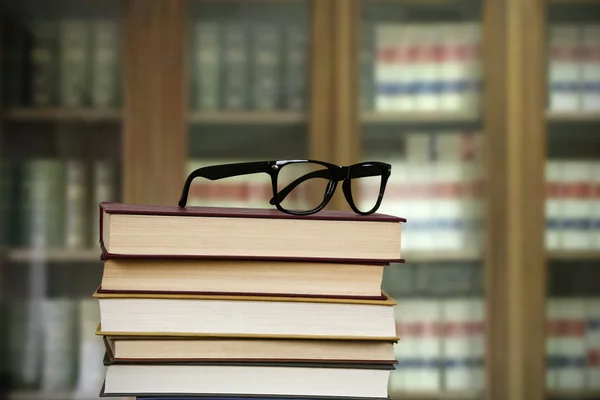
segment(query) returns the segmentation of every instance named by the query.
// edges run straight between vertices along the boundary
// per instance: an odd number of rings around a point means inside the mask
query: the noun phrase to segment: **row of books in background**
[[[232,21],[199,20],[193,25],[190,54],[192,61],[191,79],[192,95],[192,106],[199,110],[256,110],[269,111],[285,109],[290,110],[305,110],[308,71],[307,64],[307,52],[309,48],[306,26],[299,24],[291,24],[264,22],[247,23]]]
[[[2,359],[1,366],[8,379],[9,391],[37,391],[45,393],[73,393],[74,397],[91,398],[96,397],[104,379],[105,368],[101,361],[105,351],[102,339],[95,335],[99,317],[98,302],[91,299],[52,298],[37,301],[29,300],[12,300],[8,302],[7,322],[8,334],[6,358]]]
[[[450,251],[476,253],[480,251],[483,234],[483,184],[482,135],[477,132],[459,132],[442,131],[433,133],[409,133],[405,135],[404,148],[393,157],[372,155],[368,158],[392,163],[392,172],[379,212],[398,216],[410,214],[410,222],[404,226],[403,251]],[[271,181],[267,174],[257,174],[219,181],[195,180],[190,190],[189,203],[196,205],[218,205],[240,207],[266,207],[272,195]],[[368,180],[360,181],[361,209],[370,209],[379,190],[379,181],[371,185]],[[188,173],[202,166],[244,160],[201,160],[191,159],[188,164]],[[307,193],[298,193],[297,202],[305,201]]]
[[[11,300],[9,312],[8,356],[3,365],[8,377],[11,390],[70,391],[83,396],[96,395],[103,381],[105,368],[100,361],[105,349],[101,338],[94,334],[99,319],[97,302],[93,300],[57,299],[45,299],[40,304],[41,318],[31,319],[33,302]],[[391,377],[391,394],[398,391],[465,390],[482,390],[484,381],[484,306],[481,298],[420,298],[405,298],[395,306],[397,330],[402,340],[394,347],[398,363]],[[547,389],[600,389],[600,298],[572,299],[550,298],[548,304],[547,369]],[[35,324],[41,324],[42,329],[33,328]]]
[[[547,326],[546,349],[547,356],[546,379],[546,385],[548,389],[571,390],[592,389],[596,390],[600,389],[600,298],[549,298],[547,302]]]
[[[550,26],[549,31],[548,71],[549,107],[550,111],[600,111],[600,24],[559,24]]]
[[[546,205],[546,247],[550,250],[585,250],[600,249],[600,162],[595,160],[567,160],[550,160],[546,162],[546,180],[547,184]]]
[[[89,249],[98,244],[98,231],[97,222],[99,217],[98,202],[107,199],[115,199],[118,194],[118,167],[113,161],[85,161],[77,159],[35,158],[16,163],[4,162],[0,164],[2,171],[0,182],[1,190],[0,202],[1,220],[7,222],[3,224],[2,243],[16,247],[76,249]]]
[[[365,22],[363,26],[360,63],[362,109],[382,112],[404,112],[408,111],[477,113],[480,107],[482,87],[481,80],[481,30],[479,22],[464,22],[455,23],[413,23]]]
[[[24,25],[11,26],[7,36],[8,43],[6,51],[5,79],[4,96],[8,105],[15,106],[53,106],[78,107],[89,106],[97,108],[114,107],[118,105],[120,96],[121,43],[119,23],[115,20],[107,19],[93,19],[71,18],[69,19],[36,19]]]

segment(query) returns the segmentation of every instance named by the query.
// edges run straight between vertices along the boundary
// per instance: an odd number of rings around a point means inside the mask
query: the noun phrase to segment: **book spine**
[[[591,242],[591,222],[590,217],[592,213],[591,190],[592,175],[591,165],[586,161],[566,161],[563,166],[563,172],[568,182],[565,186],[565,197],[563,203],[564,220],[565,222],[563,236],[563,240],[561,248],[571,250],[589,249]]]
[[[556,378],[557,382],[557,389],[564,390],[582,389],[585,385],[585,372],[587,352],[585,338],[586,326],[584,302],[582,299],[560,299],[557,303],[557,309],[559,329],[558,344],[558,357],[559,367]]]
[[[600,110],[600,23],[593,25],[587,25],[583,27],[583,72],[582,70],[583,89],[582,108],[586,111],[596,111]]]
[[[194,29],[194,39],[193,37],[194,49],[193,77],[195,80],[195,105],[198,110],[218,110],[220,103],[220,74],[219,49],[220,40],[219,23],[201,20],[196,22]]]
[[[363,20],[361,27],[360,67],[360,110],[369,111],[374,108],[375,85],[374,74],[374,62],[375,58],[374,43],[374,24]]]
[[[249,49],[247,25],[230,23],[225,26],[223,34],[223,73],[224,71],[223,105],[226,110],[246,110],[248,105],[248,83]]]
[[[305,110],[307,101],[308,75],[308,61],[307,57],[308,49],[308,36],[305,26],[292,24],[285,28],[285,43],[284,47],[285,61],[285,83],[286,109],[298,111]]]
[[[443,375],[444,389],[451,391],[477,391],[483,389],[483,354],[484,350],[483,335],[483,302],[478,299],[455,299],[451,300],[444,300],[442,305],[443,335]]]
[[[393,41],[394,26],[389,24],[378,24],[375,28],[375,54],[376,60],[375,71],[376,93],[374,108],[381,112],[393,111],[395,102],[395,85],[394,78],[401,76],[394,73],[398,69],[395,67],[397,50],[395,49]]]
[[[101,337],[96,335],[95,333],[100,317],[98,302],[94,299],[77,300],[77,329],[78,345],[77,379],[75,385],[75,393],[80,397],[87,395],[96,395],[103,382],[105,374],[106,368],[100,361],[104,356],[105,350],[104,343]]]
[[[559,354],[560,346],[560,332],[558,300],[554,298],[548,298],[546,301],[546,321],[547,319],[546,337],[546,390],[556,390],[558,387],[558,373],[560,369]]]
[[[438,57],[439,35],[437,27],[426,24],[418,24],[416,28],[419,33],[417,40],[416,70],[418,73],[415,96],[415,110],[423,112],[439,110],[439,99],[438,82],[440,74],[439,62]]]
[[[89,44],[89,26],[86,20],[72,19],[66,19],[59,22],[59,44],[60,48],[59,55],[59,80],[60,84],[59,97],[59,102],[62,106],[71,107],[82,107],[86,102],[86,96],[89,58],[88,54]]]
[[[278,26],[275,24],[257,24],[252,26],[253,48],[252,54],[253,58],[252,100],[254,109],[264,111],[272,111],[279,108],[280,104],[280,95],[282,41]]]
[[[466,47],[465,56],[464,72],[465,88],[463,96],[463,111],[474,114],[479,112],[481,103],[480,99],[480,95],[482,87],[481,41],[481,25],[478,23],[464,23],[461,27],[463,31],[464,42]]]
[[[69,299],[46,299],[42,304],[43,328],[43,365],[41,377],[41,387],[43,391],[64,391],[72,389],[76,371],[75,366],[75,359],[77,338],[76,333],[76,301]]]
[[[69,210],[65,214],[65,244],[67,249],[76,249],[85,247],[87,243],[86,227],[88,222],[86,218],[86,207],[87,201],[86,194],[87,190],[86,183],[86,170],[85,165],[82,161],[70,160],[65,163],[65,201],[65,210]]]
[[[2,82],[3,103],[5,107],[10,107],[25,106],[28,102],[30,92],[29,85],[30,64],[28,51],[31,44],[31,36],[26,28],[22,24],[7,25],[7,29],[3,37],[3,45],[7,47],[3,52],[4,61],[2,71],[4,78]]]
[[[545,216],[546,220],[545,241],[545,245],[548,250],[559,250],[562,240],[561,226],[562,224],[562,209],[563,205],[561,199],[560,189],[561,189],[560,181],[562,170],[562,163],[554,160],[546,161],[546,197]]]
[[[91,65],[92,73],[90,97],[92,107],[105,108],[117,107],[120,101],[120,69],[121,62],[120,39],[120,27],[117,22],[110,20],[97,20],[92,22],[91,27],[91,47],[92,56]]]
[[[549,102],[549,109],[552,111],[575,111],[579,109],[581,68],[578,60],[579,30],[577,26],[560,24],[550,27],[549,48],[549,82],[548,84],[550,97]]]
[[[600,389],[600,298],[593,298],[587,299],[585,304],[586,310],[587,328],[586,332],[587,356],[586,387],[587,389],[596,390]]]
[[[62,164],[56,160],[33,160],[26,162],[23,166],[23,180],[21,184],[21,207],[20,211],[21,245],[38,249],[62,246],[63,212],[62,201],[63,191]]]
[[[31,101],[33,106],[49,106],[54,105],[56,101],[57,79],[56,69],[57,61],[57,29],[56,25],[53,21],[45,20],[37,20],[32,22],[31,27],[33,42],[30,51],[29,59],[31,66]]]
[[[392,390],[415,391],[438,391],[442,388],[441,381],[441,371],[440,364],[442,355],[441,330],[441,303],[437,300],[412,299],[403,302],[395,308],[397,331],[402,340],[395,344],[395,355],[398,362],[392,378]]]
[[[406,251],[420,251],[432,249],[434,245],[433,238],[433,232],[437,229],[432,227],[436,222],[432,199],[432,191],[434,179],[433,169],[432,136],[427,134],[415,132],[407,135],[405,147],[405,158],[407,162],[407,168],[405,182],[407,196],[403,207],[410,207],[412,218],[410,230],[411,242],[406,246],[402,245]]]
[[[592,218],[591,227],[592,225],[591,232],[592,237],[591,244],[591,249],[600,249],[600,161],[593,161],[591,166],[592,170],[592,187],[591,191],[592,193],[591,197],[592,209],[591,220]]]

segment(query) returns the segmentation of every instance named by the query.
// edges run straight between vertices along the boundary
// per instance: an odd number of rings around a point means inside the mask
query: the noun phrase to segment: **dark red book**
[[[401,262],[401,229],[404,218],[381,214],[362,216],[352,212],[336,211],[324,211],[306,216],[295,216],[271,209],[194,207],[136,205],[106,202],[100,204],[100,242],[104,259],[115,258],[197,258],[270,259],[287,260],[376,263]]]

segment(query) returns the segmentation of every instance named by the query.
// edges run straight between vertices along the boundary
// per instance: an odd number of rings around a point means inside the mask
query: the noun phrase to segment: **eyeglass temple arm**
[[[277,196],[280,202],[284,200],[287,196],[293,190],[299,185],[309,179],[316,178],[321,178],[330,179],[330,172],[326,169],[321,169],[323,170],[314,171],[300,177],[293,181],[280,191],[278,192]],[[374,166],[366,166],[352,170],[351,178],[357,178],[380,175],[381,173],[379,168]],[[277,199],[273,196],[269,202],[272,206],[277,203]]]
[[[185,207],[187,200],[191,184],[194,179],[198,177],[214,180],[243,175],[265,172],[269,170],[270,166],[269,162],[248,162],[246,163],[241,163],[227,164],[203,167],[195,170],[189,174],[185,181],[180,199],[178,203],[179,207]]]

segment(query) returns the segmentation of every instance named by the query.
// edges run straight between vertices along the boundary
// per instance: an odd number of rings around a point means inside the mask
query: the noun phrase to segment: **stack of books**
[[[104,338],[106,375],[100,396],[155,397],[222,397],[388,399],[388,380],[395,363],[394,345],[397,341],[394,313],[395,301],[380,288],[384,269],[391,263],[402,262],[400,254],[402,218],[379,214],[363,216],[341,211],[324,211],[308,216],[289,215],[273,209],[143,206],[114,203],[100,203],[100,239],[104,269],[101,284],[93,296],[99,301],[100,323],[96,333]]]

